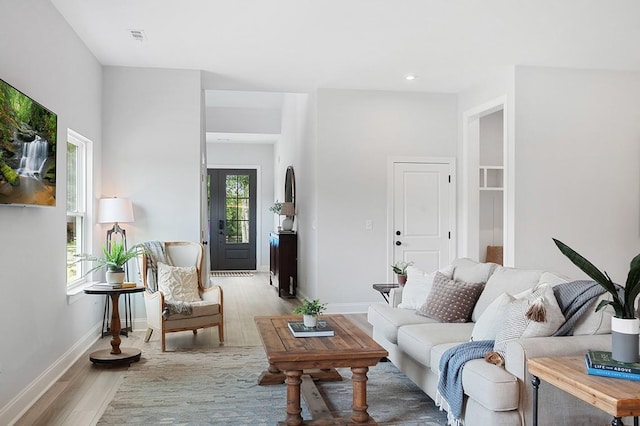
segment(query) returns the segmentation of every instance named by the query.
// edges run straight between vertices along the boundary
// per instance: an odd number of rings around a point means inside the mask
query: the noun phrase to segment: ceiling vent
[[[142,42],[146,41],[146,36],[143,30],[129,29],[131,30],[128,30],[132,38],[137,41]]]

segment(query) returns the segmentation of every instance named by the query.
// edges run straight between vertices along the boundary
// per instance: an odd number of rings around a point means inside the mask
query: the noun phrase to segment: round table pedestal
[[[90,354],[90,360],[96,364],[118,364],[136,362],[140,360],[141,354],[141,350],[134,348],[122,347],[120,348],[121,354],[111,354],[111,349],[107,349],[96,351]]]

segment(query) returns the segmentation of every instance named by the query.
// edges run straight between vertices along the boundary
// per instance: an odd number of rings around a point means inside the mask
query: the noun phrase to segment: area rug
[[[207,351],[200,350],[157,353],[143,353],[141,361],[132,365],[126,373],[113,399],[97,425],[144,425],[157,424],[180,425],[274,425],[285,419],[286,395],[286,386],[259,386],[257,382],[260,375],[266,368],[266,357],[262,347],[217,347]],[[368,375],[367,392],[368,412],[382,425],[418,425],[433,426],[446,424],[446,414],[438,410],[433,401],[414,384],[390,362],[383,362],[371,368]],[[319,384],[319,388],[334,415],[347,416],[351,413],[352,390],[350,369],[340,369],[345,381]],[[302,406],[302,418],[311,419],[308,409],[303,401]]]
[[[252,272],[242,271],[213,271],[209,274],[213,277],[251,277],[254,275]]]

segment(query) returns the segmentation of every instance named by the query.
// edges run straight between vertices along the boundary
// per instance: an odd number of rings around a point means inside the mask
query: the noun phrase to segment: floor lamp
[[[126,231],[118,225],[121,223],[134,222],[133,208],[130,199],[113,197],[114,198],[104,198],[99,200],[98,223],[114,223],[113,227],[107,231],[106,240],[106,250],[110,251],[112,243],[118,237],[127,251],[126,235]],[[132,331],[131,305],[130,294],[124,294],[125,325],[121,330],[121,334],[128,336],[128,332]],[[105,305],[103,317],[103,323],[102,336],[110,335],[108,319],[110,299],[107,294],[105,301]],[[129,275],[128,266],[125,265],[126,280],[129,281]]]

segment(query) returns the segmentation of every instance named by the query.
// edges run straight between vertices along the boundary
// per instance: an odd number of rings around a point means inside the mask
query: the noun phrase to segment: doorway
[[[444,159],[443,160],[415,161],[394,161],[392,165],[393,206],[392,215],[392,263],[399,261],[413,262],[414,266],[424,271],[433,271],[451,263],[455,255],[455,241],[454,237],[455,219],[455,159]]]
[[[211,270],[256,270],[256,212],[257,174],[255,169],[208,169],[209,204],[209,227],[210,255]]]

